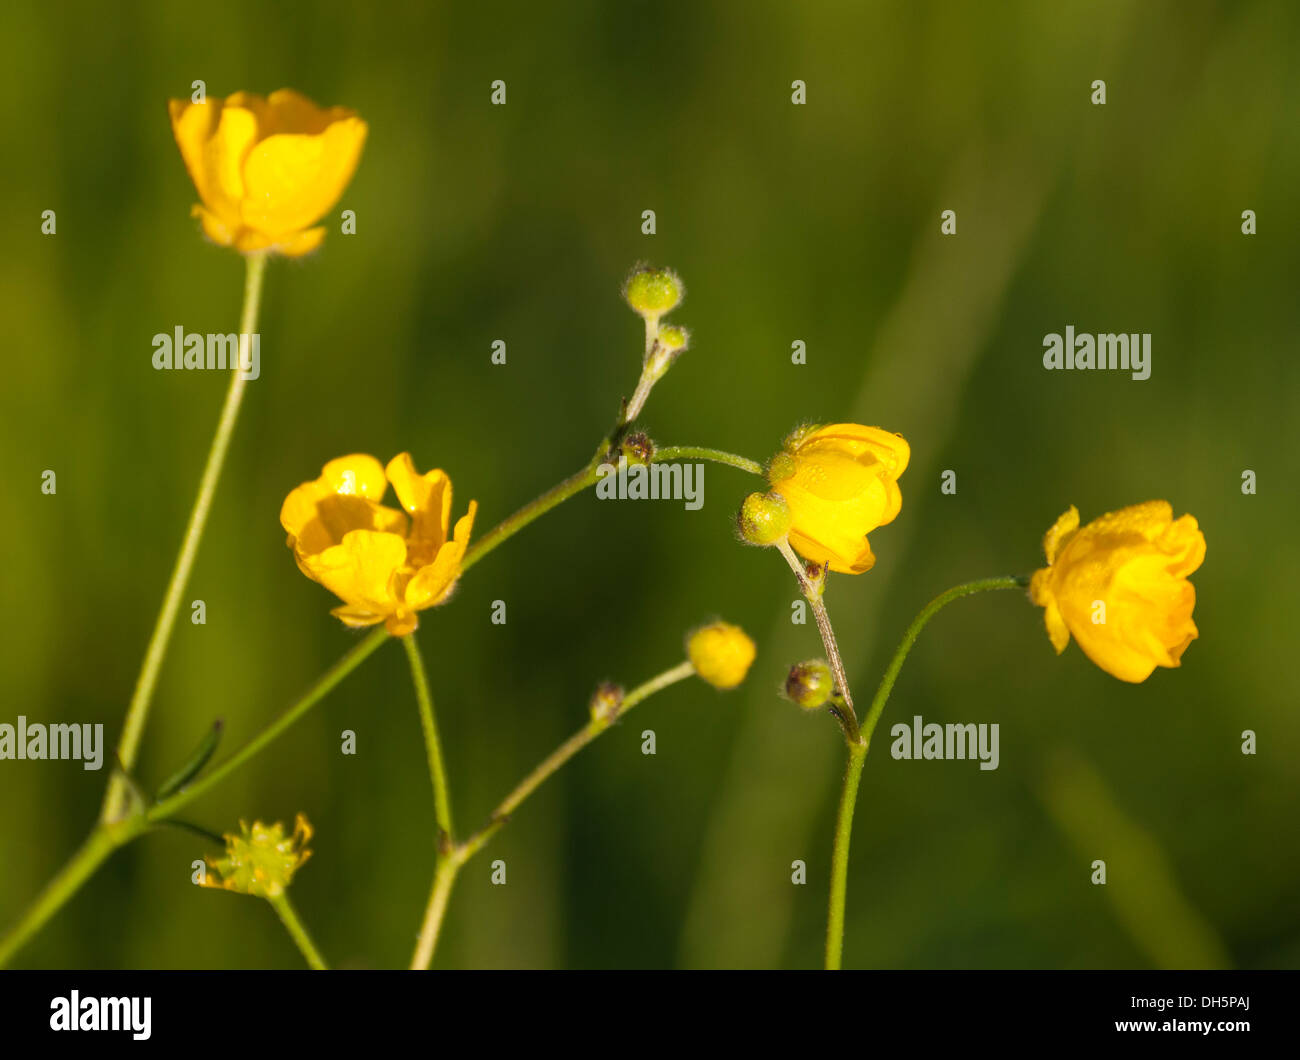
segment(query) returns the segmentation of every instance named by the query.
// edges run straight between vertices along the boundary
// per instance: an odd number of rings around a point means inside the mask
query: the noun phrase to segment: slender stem
[[[906,631],[876,691],[862,727],[863,742],[868,745],[908,654],[922,631],[935,614],[950,603],[963,597],[986,591],[1025,588],[1030,580],[1026,577],[1003,576],[972,581],[952,587],[929,602],[916,617]]]
[[[20,919],[0,941],[0,967],[4,967],[31,937],[73,896],[114,850],[144,829],[134,820],[113,829],[100,825],[96,827],[80,848],[45,888]]]
[[[776,546],[796,576],[802,592],[811,607],[835,681],[837,691],[842,699],[844,708],[843,718],[845,735],[851,745],[860,742],[860,732],[846,673],[833,628],[824,603],[822,587],[815,584],[808,578],[803,561],[795,554],[787,539],[783,538],[776,542]]]
[[[430,967],[439,937],[454,883],[462,862],[454,853],[445,857],[439,857],[430,894],[416,948],[410,964],[410,970],[425,970]]]
[[[232,369],[228,390],[178,556],[154,627],[126,716],[118,747],[118,756],[124,771],[129,772],[133,768],[159,674],[203,533],[237,420],[247,379],[237,366]],[[256,329],[266,260],[265,251],[247,255],[243,306],[238,334],[251,336]],[[115,774],[108,787],[101,816],[106,823],[115,822],[125,811],[126,797],[121,778]]]
[[[439,831],[439,848],[454,840],[452,816],[445,764],[426,672],[414,634],[412,633],[401,638],[410,666],[417,697],[430,774],[434,790],[435,816]]]
[[[857,795],[868,749],[864,743],[850,744],[848,762],[839,807],[836,830],[832,853],[831,880],[825,962],[826,970],[837,970],[841,967],[843,943],[848,862],[853,818]]]
[[[327,970],[328,966],[318,951],[306,929],[299,918],[286,892],[282,892],[278,895],[268,899],[308,964],[314,970]]]
[[[765,473],[762,465],[750,459],[718,449],[704,447],[682,446],[659,448],[654,455],[655,462],[662,462],[676,460],[706,460],[722,464],[761,476]]]
[[[597,470],[600,461],[598,456],[583,468],[521,508],[467,548],[461,567],[462,574],[494,549],[544,514],[597,481]]]
[[[492,814],[487,825],[465,841],[454,846],[446,856],[440,856],[411,968],[424,969],[431,964],[454,881],[464,864],[482,849],[497,831],[506,824],[511,814],[550,777],[619,718],[655,693],[695,674],[694,665],[686,661],[654,677],[626,694],[617,711],[595,717],[557,748],[505,797]]]
[[[388,637],[382,626],[360,641],[319,678],[308,691],[269,726],[228,759],[180,791],[154,804],[137,823],[128,817],[110,828],[98,827],[0,943],[0,967],[65,904],[114,849],[141,834],[147,824],[164,821],[213,788],[273,742],[318,703]],[[590,464],[510,516],[470,548],[462,564],[462,571],[545,513],[596,481],[596,469],[609,448],[604,444]],[[715,461],[758,474],[763,469],[753,461],[719,450],[696,447],[660,449],[659,458],[695,458]],[[256,318],[256,303],[250,313],[247,300],[241,329],[250,334]],[[476,838],[476,851],[504,821],[493,824]],[[255,268],[258,276],[255,295],[260,293],[260,267],[249,259],[250,281]],[[441,898],[443,910],[450,891],[450,879]],[[622,705],[625,711],[636,694],[635,690]],[[129,786],[123,781],[123,796],[129,796]]]
[[[462,862],[476,854],[507,821],[523,802],[529,797],[548,779],[588,744],[637,705],[661,690],[692,676],[695,672],[693,665],[686,661],[660,674],[625,694],[616,714],[593,718],[547,757],[505,797],[491,815],[488,824],[457,847]]]
[[[861,728],[859,741],[850,743],[848,764],[838,811],[832,858],[832,875],[830,888],[825,967],[829,970],[840,969],[843,944],[849,851],[857,793],[871,738],[906,658],[922,630],[933,616],[949,603],[964,596],[991,590],[1024,588],[1029,578],[1005,576],[963,583],[944,592],[927,604],[909,626],[881,680]]]
[[[211,772],[170,797],[154,804],[144,814],[128,816],[111,825],[100,822],[83,845],[0,942],[0,968],[60,908],[66,903],[114,850],[142,834],[151,824],[163,822],[215,786],[271,743],[318,702],[388,638],[382,626],[357,644],[315,683],[311,689],[265,730]]]
[[[380,626],[359,642],[316,681],[308,691],[269,726],[210,772],[176,794],[153,805],[146,813],[146,819],[152,822],[173,816],[176,812],[214,787],[275,740],[320,701],[388,638],[387,630]]]
[[[461,569],[463,573],[496,548],[528,525],[560,504],[598,481],[598,469],[610,454],[611,440],[606,439],[590,462],[583,468],[524,506],[469,546],[462,561]],[[674,459],[700,459],[720,463],[759,475],[763,474],[762,466],[754,461],[722,450],[703,447],[668,447],[657,451],[654,460],[659,461]]]

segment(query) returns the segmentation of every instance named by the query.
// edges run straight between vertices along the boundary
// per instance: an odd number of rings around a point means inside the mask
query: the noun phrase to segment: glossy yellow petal
[[[402,607],[390,614],[385,622],[388,632],[393,636],[398,637],[405,636],[413,632],[418,626],[418,617],[413,610]]]
[[[1050,566],[1035,573],[1030,586],[1031,600],[1046,608],[1047,630],[1059,654],[1072,635],[1086,655],[1103,670],[1124,681],[1143,682],[1156,667],[1179,667],[1183,652],[1198,633],[1192,618],[1196,590],[1185,578],[1200,566],[1205,554],[1204,538],[1190,514],[1174,521],[1169,503],[1155,500],[1108,513],[1080,528],[1077,509],[1069,508],[1043,539]]]
[[[235,246],[240,240],[240,230],[236,227],[232,227],[224,221],[216,214],[211,212],[201,205],[196,205],[193,209],[192,214],[199,218],[205,235],[214,242],[222,246]]]
[[[413,609],[424,609],[442,603],[449,595],[460,573],[461,564],[469,542],[477,509],[476,501],[471,501],[466,514],[457,521],[451,540],[441,546],[431,562],[417,571],[406,587],[404,597],[407,606]]]
[[[278,133],[258,143],[249,154],[243,170],[246,190],[241,205],[244,224],[274,238],[284,237],[313,225],[337,202],[351,178],[359,161],[367,130],[366,124],[357,118],[348,118],[331,124],[318,134]]]
[[[195,103],[185,100],[170,100],[168,105],[174,137],[187,170],[201,200],[207,201],[209,190],[206,159],[207,142],[213,137],[223,104],[217,100]]]
[[[910,460],[910,446],[900,434],[858,424],[839,423],[819,427],[808,434],[800,441],[799,450],[822,443],[830,443],[857,458],[868,453],[883,466],[892,478],[897,479],[905,470]]]
[[[245,160],[256,139],[257,127],[255,116],[249,111],[238,107],[224,106],[221,111],[216,130],[206,143],[204,153],[204,166],[207,191],[204,197],[204,206],[232,228],[238,225],[241,217],[241,202],[245,194],[244,168]]]
[[[388,615],[398,606],[393,585],[406,560],[406,548],[404,540],[396,534],[364,530],[351,530],[344,535],[340,544],[332,546],[317,554],[302,557],[303,562],[313,578],[335,594],[358,613]]]
[[[830,565],[832,571],[857,574],[869,570],[876,562],[866,535],[895,519],[901,510],[902,495],[896,481],[910,461],[910,448],[902,436],[878,428],[855,424],[838,423],[797,432],[787,440],[787,451],[774,460],[770,476],[773,491],[783,496],[790,510],[789,544],[806,560]]]
[[[340,619],[348,628],[365,628],[385,621],[386,615],[373,612],[363,607],[352,605],[342,605],[331,610],[330,614]]]
[[[377,501],[382,499],[388,484],[383,465],[375,458],[366,454],[352,454],[329,461],[322,469],[322,481],[334,492],[365,497]]]
[[[317,480],[301,484],[287,496],[281,510],[281,524],[287,532],[289,546],[306,555],[315,554],[340,543],[350,530],[373,530],[405,536],[407,523],[402,513],[375,503],[385,492],[387,484],[382,467],[377,460],[364,454],[354,454],[328,462]]]
[[[325,108],[318,106],[314,101],[292,89],[284,88],[271,93],[266,102],[265,112],[259,121],[262,138],[281,133],[319,134],[332,124],[357,116],[350,108],[336,106]]]
[[[791,547],[801,556],[808,561],[829,566],[832,571],[851,574],[865,573],[875,565],[875,557],[865,536],[850,543],[841,542],[837,548],[831,548],[820,541],[802,532],[792,530],[789,536]]]
[[[169,113],[176,141],[203,205],[198,212],[205,234],[215,242],[248,253],[265,251],[291,257],[306,255],[321,245],[326,229],[317,223],[338,200],[357,167],[367,132],[366,124],[350,109],[342,107],[321,108],[299,93],[284,88],[266,98],[240,91],[223,100],[211,99],[199,105],[182,100],[169,101]]]
[[[1077,530],[1080,522],[1079,512],[1075,506],[1071,505],[1057,520],[1044,536],[1043,547],[1046,558],[1049,565],[1053,563],[1060,549]]]
[[[1048,600],[1045,606],[1044,620],[1048,635],[1056,654],[1060,655],[1068,645],[1070,640],[1070,634],[1062,615],[1054,600]]]

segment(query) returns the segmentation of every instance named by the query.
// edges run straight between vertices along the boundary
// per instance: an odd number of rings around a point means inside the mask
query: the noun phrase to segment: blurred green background
[[[1300,224],[1300,9],[1290,3],[659,3],[221,6],[5,4],[3,23],[0,313],[7,339],[0,434],[11,483],[0,531],[3,720],[100,721],[114,743],[218,416],[225,375],[152,370],[155,332],[235,330],[243,275],[238,257],[201,240],[164,104],[202,78],[212,95],[290,87],[358,110],[371,126],[365,155],[318,255],[269,268],[262,321],[262,377],[252,385],[187,598],[207,602],[206,626],[180,619],[145,738],[139,773],[151,785],[172,771],[215,717],[226,719],[225,755],[265,725],[356,640],[327,613],[335,600],[296,571],[276,518],[285,493],[339,453],[402,451],[453,476],[458,508],[477,497],[480,533],[584,462],[635,381],[642,331],[618,290],[635,261],[674,266],[690,292],[674,319],[693,328],[694,346],[654,393],[643,423],[661,444],[712,444],[765,460],[798,421],[855,420],[903,432],[913,447],[900,518],[871,537],[880,562],[867,576],[834,578],[827,597],[862,701],[916,610],[953,582],[1039,566],[1041,533],[1073,502],[1085,516],[1159,496],[1199,518],[1208,542],[1195,615],[1201,634],[1178,669],[1128,687],[1091,666],[1075,645],[1055,658],[1037,611],[1011,592],[962,600],[932,623],[906,667],[885,719],[1000,723],[1001,766],[891,760],[883,727],[862,786],[849,886],[847,967],[1300,966],[1300,880],[1296,639]],[[775,693],[789,663],[821,652],[814,627],[791,625],[792,579],[776,555],[736,544],[731,515],[756,479],[710,465],[703,508],[576,498],[487,558],[419,628],[446,743],[459,826],[475,827],[516,780],[584,720],[586,697],[601,678],[635,684],[679,660],[684,631],[717,614],[748,628],[761,652],[746,686],[725,696],[695,680],[652,699],[549,783],[459,879],[437,964],[446,967],[811,967],[821,963],[831,834],[844,749],[830,719],[804,716]],[[433,810],[415,703],[401,650],[388,644],[284,739],[194,806],[191,818],[215,830],[307,812],[318,833],[293,895],[328,959],[355,968],[406,964],[431,879]],[[190,885],[203,840],[166,830],[122,850],[13,963],[41,967],[299,967],[301,960],[266,904]],[[107,776],[70,763],[0,762],[0,926],[7,927],[89,831]],[[1153,333],[1152,378],[1043,371],[1042,336],[1065,328]],[[1108,861],[1108,886],[1089,884],[1092,859]],[[957,211],[957,236],[939,236],[941,210]],[[340,209],[356,210],[357,235],[339,234]],[[489,884],[494,858],[508,862],[507,886]],[[957,471],[957,495],[940,495],[941,470]],[[488,105],[496,78],[508,83],[507,106]],[[57,496],[39,493],[45,468],[58,472]],[[340,754],[341,730],[357,732],[358,754]],[[1258,235],[1240,233],[1242,210],[1257,211]],[[1258,473],[1258,495],[1241,495],[1242,470]],[[1258,755],[1241,754],[1242,730],[1258,732]],[[658,755],[640,754],[643,729],[656,730]],[[508,342],[507,366],[489,363],[496,338]],[[793,79],[807,82],[807,105],[790,104]],[[57,211],[57,236],[39,233],[45,209]],[[793,860],[807,862],[807,885],[790,884]]]

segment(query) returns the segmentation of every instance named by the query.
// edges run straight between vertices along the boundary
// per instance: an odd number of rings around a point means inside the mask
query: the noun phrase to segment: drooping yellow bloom
[[[193,210],[212,241],[245,252],[268,250],[288,256],[300,256],[318,247],[326,229],[313,226],[340,198],[358,164],[367,133],[367,124],[346,107],[321,108],[294,90],[282,89],[265,98],[245,92],[197,103],[186,100],[168,101],[173,133],[201,201]]]
[[[256,820],[251,828],[244,822],[240,822],[240,834],[225,834],[226,849],[224,858],[210,859],[214,874],[205,876],[202,885],[224,889],[262,898],[274,898],[283,893],[297,870],[312,854],[306,845],[314,832],[304,814],[296,815],[293,832],[287,836],[281,822],[268,826]]]
[[[727,690],[738,686],[744,679],[756,655],[756,647],[752,639],[739,627],[725,622],[717,621],[691,632],[687,642],[688,657],[698,676],[718,689]]]
[[[901,508],[901,492],[896,482],[907,467],[911,451],[903,436],[877,428],[853,424],[834,424],[794,433],[786,444],[786,449],[772,460],[768,474],[774,491],[784,497],[791,511],[790,545],[808,561],[830,565],[830,570],[858,575],[870,569],[876,561],[865,535],[895,519]]]
[[[1065,650],[1072,633],[1087,656],[1102,669],[1125,682],[1143,682],[1157,666],[1178,667],[1184,650],[1199,635],[1192,618],[1196,589],[1185,579],[1202,564],[1207,546],[1195,518],[1187,514],[1174,521],[1170,503],[1153,500],[1104,515],[1081,528],[1078,510],[1072,505],[1045,535],[1044,548],[1049,566],[1035,572],[1029,588],[1032,601],[1045,609],[1045,627],[1058,655]]]
[[[412,632],[417,626],[416,612],[442,603],[454,587],[471,533],[477,506],[474,500],[449,533],[453,484],[440,468],[420,476],[407,452],[390,460],[386,469],[373,457],[357,453],[326,463],[321,476],[294,489],[285,500],[279,516],[300,569],[346,602],[331,612],[349,626],[363,627],[385,622],[390,633],[399,636]],[[379,504],[390,482],[404,511]]]

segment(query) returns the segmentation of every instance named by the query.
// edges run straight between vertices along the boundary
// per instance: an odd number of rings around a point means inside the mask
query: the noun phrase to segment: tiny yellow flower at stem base
[[[311,855],[307,845],[313,833],[311,826],[302,813],[296,816],[293,832],[287,835],[281,822],[268,826],[259,821],[250,826],[241,820],[239,834],[227,834],[225,856],[209,860],[214,875],[204,877],[203,885],[264,898],[275,898],[282,894],[296,872]]]
[[[719,620],[696,630],[689,635],[687,642],[687,655],[698,676],[719,690],[730,690],[742,683],[756,656],[756,647],[753,641],[740,627]]]

